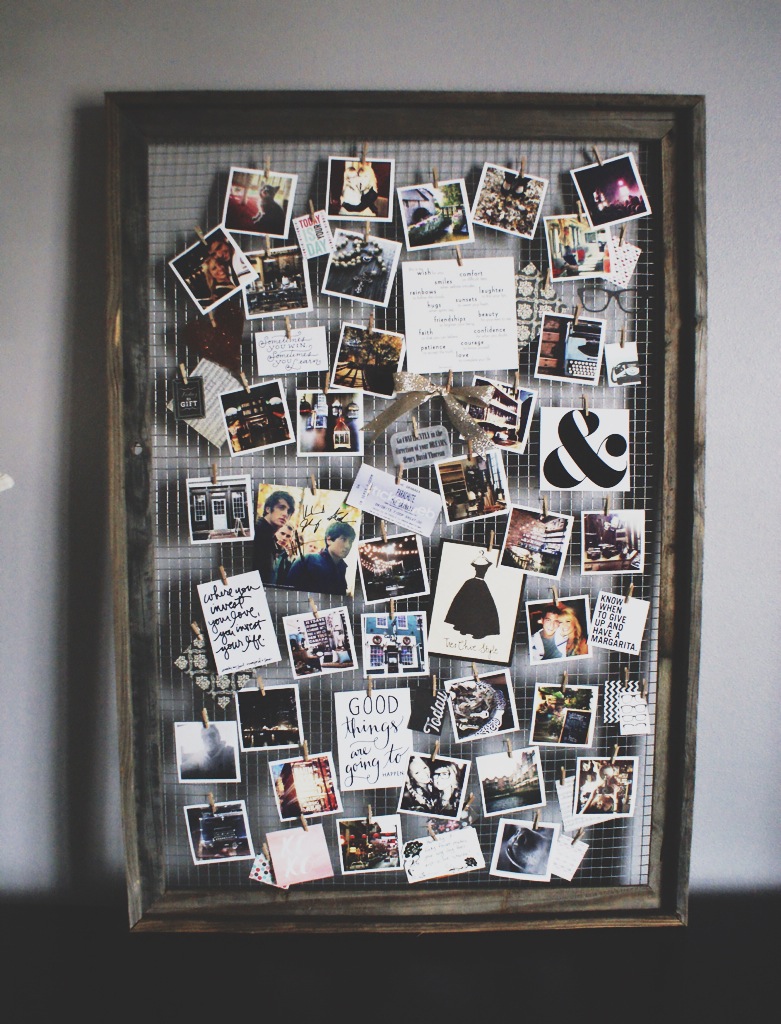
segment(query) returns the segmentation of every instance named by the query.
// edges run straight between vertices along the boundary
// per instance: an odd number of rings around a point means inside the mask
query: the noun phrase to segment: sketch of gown
[[[501,633],[498,612],[493,597],[485,579],[488,570],[492,565],[482,551],[472,563],[476,575],[464,582],[452,601],[445,619],[457,632],[478,639]]]

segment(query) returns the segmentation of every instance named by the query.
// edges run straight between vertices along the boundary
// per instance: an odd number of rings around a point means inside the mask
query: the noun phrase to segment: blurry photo
[[[297,175],[231,166],[223,211],[223,226],[228,230],[247,234],[267,236],[271,238],[285,239],[288,235],[297,181]]]
[[[622,509],[581,513],[582,573],[641,573],[644,567],[645,533],[645,512],[640,510]]]
[[[405,782],[401,790],[398,811],[430,817],[458,818],[466,795],[466,783],[471,761],[413,753],[408,760]]]
[[[592,745],[596,717],[598,688],[593,685],[536,685],[530,732],[530,742],[540,745]]]
[[[266,685],[264,689],[245,687],[235,693],[239,734],[242,751],[278,749],[285,747],[299,747],[303,739],[299,690],[298,684]]]
[[[575,778],[575,800],[574,813],[581,815],[610,815],[614,817],[629,817],[634,814],[636,799],[635,791],[638,757],[588,758],[578,757]]]
[[[322,753],[303,758],[268,762],[277,810],[282,821],[298,820],[302,815],[306,817],[342,812],[341,800],[337,785],[332,755],[328,753]]]
[[[245,802],[242,800],[216,804],[188,805],[183,808],[193,862],[197,865],[236,860],[251,860],[255,857],[246,810]]]
[[[319,610],[317,616],[310,612],[296,615],[284,616],[282,620],[294,677],[299,678],[355,669],[356,657],[348,609],[344,607]]]
[[[475,375],[472,384],[479,387],[486,386],[491,387],[492,391],[487,407],[469,404],[465,407],[471,418],[476,420],[497,447],[520,454],[525,452],[536,401],[536,392],[484,377]]]
[[[543,514],[540,510],[521,507],[511,508],[501,553],[500,564],[523,571],[533,576],[557,579],[561,576],[569,544],[574,521],[574,516],[560,513]]]
[[[560,824],[541,823],[535,828],[532,822],[518,821],[510,819],[500,819],[490,870],[490,874],[511,879],[544,882],[549,882],[552,874],[550,864],[554,847],[560,831]]]
[[[464,677],[445,681],[444,686],[448,695],[452,727],[456,742],[470,741],[514,731],[519,728],[513,688],[508,670],[501,671]]]
[[[604,345],[604,321],[579,317],[576,324],[574,317],[566,314],[544,313],[539,336],[535,376],[539,378],[593,385],[598,384]]]
[[[351,220],[373,219],[379,222],[390,222],[393,217],[392,203],[394,183],[394,161],[390,159],[377,159],[365,160],[354,157],[342,157],[330,156],[328,161],[327,214],[330,219]]]
[[[617,224],[650,215],[651,211],[647,196],[632,153],[627,153],[607,160],[571,170],[571,175],[591,225],[595,227],[610,224]]]
[[[279,379],[254,385],[248,391],[242,388],[221,394],[220,399],[230,455],[235,456],[271,448],[290,443],[295,439],[283,385]]]
[[[611,273],[610,252],[611,232],[605,228],[593,228],[585,216],[569,215],[544,217],[543,221],[552,280],[604,278]]]
[[[253,282],[258,273],[247,255],[243,253],[238,245],[228,232],[219,227],[209,232],[195,243],[169,261],[169,265],[201,313],[209,312]]]
[[[407,250],[419,250],[437,247],[458,245],[474,241],[470,212],[464,179],[455,179],[450,181],[409,186],[397,189]]]
[[[338,819],[337,824],[340,862],[343,873],[392,871],[401,869],[401,820],[399,815],[377,815],[368,820],[367,817],[357,819]]]
[[[220,543],[251,541],[254,537],[254,518],[252,510],[252,492],[250,475],[217,477],[214,483],[210,478],[187,478],[186,483],[190,540],[191,544]]]
[[[562,660],[582,658],[591,656],[587,638],[591,627],[588,594],[574,597],[560,598],[556,604],[546,600],[527,602],[526,609],[530,656],[530,663],[534,664],[548,660]]]
[[[236,723],[232,721],[222,722],[210,722],[207,726],[202,722],[174,722],[176,754],[179,782],[186,783],[221,782],[240,782],[239,741]]]
[[[364,675],[368,678],[427,675],[429,668],[427,646],[426,613],[416,611],[391,614],[365,614],[361,615],[363,664]]]
[[[394,374],[400,370],[404,352],[404,334],[373,329],[357,324],[343,323],[332,376],[332,386],[341,389],[361,389],[365,394],[391,398],[394,393]]]
[[[516,170],[489,163],[484,163],[472,211],[472,223],[528,239],[534,236],[548,185],[548,180],[529,175],[525,175]]]
[[[363,393],[359,391],[341,393],[329,390],[328,392],[314,391],[296,391],[297,411],[297,454],[302,455],[330,456],[335,455],[363,455]]]
[[[485,454],[437,462],[435,466],[443,501],[446,520],[449,524],[467,520],[474,520],[508,512],[508,488],[502,457],[499,452],[489,450]]]
[[[429,584],[421,537],[417,534],[409,533],[368,539],[358,541],[359,566],[365,603],[373,603],[394,599],[420,596],[429,594]]]
[[[545,789],[539,751],[535,746],[526,748],[506,750],[477,757],[476,764],[481,787],[485,815],[489,816],[511,812],[515,810],[539,807],[546,804]]]
[[[279,248],[258,250],[246,253],[255,274],[254,278],[243,291],[243,299],[247,318],[251,320],[271,316],[292,314],[309,311],[313,308],[310,282],[306,263],[298,246],[287,246]]]
[[[382,237],[340,229],[334,232],[335,251],[329,255],[321,289],[321,294],[381,306],[388,306],[402,247],[400,243]]]

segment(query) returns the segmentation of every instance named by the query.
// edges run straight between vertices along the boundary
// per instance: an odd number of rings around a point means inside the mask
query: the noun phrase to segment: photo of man
[[[278,533],[284,528],[295,511],[296,506],[294,497],[285,490],[275,490],[265,500],[262,516],[257,519],[255,526],[255,535],[253,551],[253,568],[259,572],[264,585],[281,585],[281,581],[277,578],[281,572],[284,576],[289,565],[289,545],[292,539],[292,527],[278,538]]]
[[[530,659],[532,663],[563,657],[566,641],[559,632],[559,608],[552,604],[545,608],[542,617],[541,628],[530,637]]]
[[[175,722],[175,736],[179,781],[183,783],[222,782],[240,782],[240,770],[238,758],[238,736],[236,722],[212,722],[207,726],[200,722]]]
[[[347,594],[346,567],[345,560],[349,554],[357,533],[350,524],[336,521],[329,524],[324,534],[324,546],[320,552],[303,556],[294,563],[287,577],[286,585],[296,590],[320,593]]]

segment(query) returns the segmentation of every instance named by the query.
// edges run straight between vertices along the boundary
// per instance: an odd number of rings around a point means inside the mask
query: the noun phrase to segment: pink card
[[[331,862],[323,826],[318,824],[310,824],[307,829],[294,828],[268,833],[266,838],[272,861],[277,884],[282,887],[333,876],[334,872]]]

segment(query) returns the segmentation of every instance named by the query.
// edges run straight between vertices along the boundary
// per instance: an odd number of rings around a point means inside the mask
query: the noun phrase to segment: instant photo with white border
[[[471,213],[473,224],[529,240],[533,238],[537,229],[549,182],[545,179],[496,164],[484,162]],[[525,199],[525,191],[530,183],[537,182],[541,187],[530,205],[535,209],[532,226],[527,231],[520,231],[480,217],[478,211],[485,190],[488,197],[496,194],[487,181],[488,176],[492,171],[501,173],[505,183],[500,184],[499,197],[505,204],[503,221],[507,222],[507,207],[513,208],[513,199],[519,205],[519,185],[523,186]],[[529,206],[525,203],[520,206],[525,211]]]
[[[292,673],[295,679],[307,679],[314,676],[329,675],[343,671],[354,671],[357,667],[357,657],[350,619],[350,613],[345,605],[336,608],[321,609],[315,614],[311,611],[283,616],[282,621]],[[293,632],[298,648],[293,647]],[[307,639],[302,643],[302,636]]]
[[[391,599],[400,600],[428,595],[431,591],[421,535],[413,532],[405,532],[398,534],[362,539],[358,540],[358,563],[365,605],[374,605],[386,602]],[[413,571],[413,579],[408,586],[391,582],[398,579],[402,570],[405,578]],[[375,572],[368,566],[370,561],[374,564],[381,561]],[[403,566],[407,558],[411,564],[411,569]],[[387,553],[387,558],[381,559],[382,553]],[[382,580],[387,577],[389,581],[383,585]],[[399,553],[398,548],[403,544],[403,549]],[[374,553],[374,559],[370,559],[370,553]]]
[[[456,525],[497,516],[507,515],[510,505],[508,483],[501,451],[497,449],[490,449],[483,454],[468,455],[442,460],[434,463],[440,492],[442,498],[443,514],[447,525]],[[456,466],[461,467],[464,484],[462,489],[455,488],[448,492],[446,483],[443,479],[443,471]],[[469,479],[470,471],[483,477],[487,490],[481,492],[470,489]],[[489,510],[485,512],[486,504],[484,499],[490,493],[494,494],[494,506],[487,506]],[[460,492],[466,501],[448,503],[448,497],[457,498]],[[484,502],[483,511],[480,511],[481,496]],[[487,467],[484,471],[480,466],[481,462]],[[465,514],[460,514],[461,509],[465,509]]]
[[[598,162],[571,169],[570,174],[591,227],[620,224],[650,215],[651,209],[633,153],[626,153]],[[606,188],[618,196],[626,194],[625,203],[633,194],[636,198],[630,207],[618,205],[612,213],[613,204],[604,192]]]
[[[253,493],[251,476],[247,474],[201,478],[186,478],[188,518],[190,543],[194,545],[253,541],[254,537]]]
[[[543,775],[539,749],[535,745],[522,748],[513,748],[476,757],[475,761],[478,774],[484,811],[486,818],[546,806],[545,781]],[[496,783],[498,792],[492,793],[492,783]]]
[[[324,816],[343,812],[341,797],[338,785],[338,779],[332,752],[322,752],[303,757],[292,757],[268,762],[272,790],[280,821],[299,821],[301,816],[307,818]],[[282,802],[277,784],[285,765],[299,765],[308,762],[318,762],[321,778],[326,788],[328,803],[335,805],[325,809],[309,809],[311,805],[307,803],[303,808],[296,792],[294,799],[301,809],[299,814],[284,815]]]
[[[399,207],[407,251],[419,251],[442,247],[473,243],[474,239],[470,206],[464,178],[456,178],[445,181],[429,182],[404,186],[397,189]],[[442,208],[442,204],[437,204],[434,198],[434,193],[456,185],[460,192],[465,232],[459,231],[458,235],[449,228],[444,237],[437,241],[416,243],[410,241],[410,230],[426,220],[437,216],[437,210]],[[407,205],[413,198],[413,193],[419,193],[417,210],[428,215],[413,222],[414,212],[409,218],[406,211]],[[452,227],[452,216],[449,221]]]
[[[264,236],[275,239],[286,239],[289,232],[298,178],[297,174],[292,174],[262,169],[231,166],[223,204],[222,224],[225,229],[241,234]],[[234,176],[240,174],[259,177],[258,186],[255,190],[258,194],[257,214],[251,218],[254,227],[234,226],[227,222],[231,219],[232,205],[231,200],[234,188]],[[282,228],[277,232],[256,225],[262,224],[259,194],[262,188],[274,187],[273,204],[277,206],[282,217]],[[284,198],[287,204],[284,208],[277,200],[276,196],[284,182]],[[280,183],[273,186],[275,181]],[[237,183],[236,188],[240,187]]]
[[[370,220],[375,223],[387,223],[393,220],[393,204],[395,177],[395,160],[387,157],[362,159],[356,156],[328,156],[327,197],[326,209],[329,220],[364,221]],[[387,199],[387,215],[380,216],[366,199],[374,190],[378,196]],[[350,164],[356,165],[357,176],[345,186],[344,175]],[[361,200],[348,205],[363,208],[352,210],[344,206],[345,196]],[[329,212],[334,201],[339,203],[336,214]],[[368,167],[369,173],[364,172],[362,181],[360,166]],[[382,164],[381,181],[377,176],[377,167]],[[337,192],[338,174],[341,169],[342,179]],[[387,187],[383,188],[383,182]]]
[[[250,285],[258,276],[249,259],[229,232],[218,226],[177,255],[167,262],[170,267],[199,311],[205,315]],[[210,250],[213,244],[220,241],[232,251],[228,254],[230,262],[228,273],[231,279],[231,287],[222,285],[219,291],[214,291],[209,282],[209,276],[203,268],[210,258]],[[193,285],[199,282],[201,277],[210,295],[200,295]]]
[[[303,731],[300,695],[298,683],[284,683],[277,685],[267,685],[263,687],[244,687],[234,693],[236,707],[239,738],[242,752],[277,750],[301,746]],[[287,701],[294,713],[295,723],[269,722],[269,718],[278,718],[280,711],[284,714],[287,709],[281,709],[277,706],[285,691],[289,691],[293,701]],[[290,738],[284,742],[277,742],[280,738],[284,724],[293,725]],[[269,743],[255,744],[244,740],[251,741],[254,733],[261,733],[269,739]],[[257,722],[253,722],[254,716],[249,704],[256,704],[262,713]],[[266,711],[266,707],[270,710],[271,714]]]
[[[552,874],[551,863],[554,849],[560,833],[559,823],[538,822],[536,829],[532,821],[500,818],[489,874],[510,879],[541,882],[550,882]]]
[[[548,512],[523,506],[511,506],[500,554],[499,565],[523,572],[530,576],[551,579],[560,579],[565,564],[574,523],[574,515],[558,512]],[[537,522],[544,528],[546,540],[535,540],[532,545],[532,537],[526,545],[510,543],[514,537],[514,531],[520,529],[523,523],[528,523],[527,532]],[[554,571],[544,571],[542,558],[556,554],[557,564]],[[557,535],[554,540],[547,540],[548,534],[555,530]],[[535,556],[539,556],[539,560],[535,560]]]
[[[283,317],[313,310],[312,292],[307,263],[298,246],[281,246],[274,249],[265,249],[249,251],[246,256],[254,270],[254,276],[243,290],[242,295],[246,319],[251,321],[271,317]],[[294,256],[298,255],[301,265],[297,272],[301,282],[300,288],[290,284],[284,284],[281,277],[278,287],[272,288],[266,285],[265,279],[257,268],[262,265],[264,258],[276,258],[281,260],[283,256]],[[267,295],[275,302],[273,308],[262,310],[253,309],[256,295],[261,293]],[[257,283],[263,281],[263,288],[259,287]],[[303,292],[304,301],[299,298]]]
[[[192,859],[196,866],[256,859],[251,835],[245,801],[239,800],[222,802],[215,802],[213,811],[210,804],[185,805],[183,809]],[[223,835],[218,839],[222,848],[228,847],[237,851],[212,857],[198,856],[201,840],[196,847],[194,833],[199,827],[199,821],[208,820],[208,816],[221,819]],[[229,833],[235,830],[235,826],[226,825],[226,819],[241,822],[241,829],[235,838],[231,839]],[[244,849],[248,852],[237,852]]]
[[[174,727],[178,781],[183,784],[226,783],[236,783],[241,781],[239,754],[239,738],[236,721],[209,721],[208,725],[202,721],[174,722]]]
[[[450,757],[412,752],[407,760],[404,783],[401,787],[397,812],[436,818],[459,819],[465,800],[471,761]],[[440,773],[440,786],[435,785],[434,778]],[[422,770],[427,767],[428,775]]]
[[[264,451],[284,445],[295,443],[295,434],[288,407],[285,387],[281,379],[275,379],[252,385],[249,390],[238,388],[220,394],[221,412],[231,457],[239,457],[253,452]],[[276,407],[269,414],[284,419],[288,436],[279,440],[266,443],[252,444],[252,428],[256,413],[250,413],[239,416],[239,410],[249,402],[261,401],[260,395],[267,392],[271,395],[269,399],[262,398],[264,405]],[[250,446],[235,448],[234,439],[241,445],[239,436],[243,428],[250,433]],[[235,413],[235,417],[231,417],[231,412]]]
[[[513,686],[508,669],[500,669],[461,677],[444,681],[454,738],[457,743],[473,742],[491,736],[503,735],[517,731],[519,727]]]

